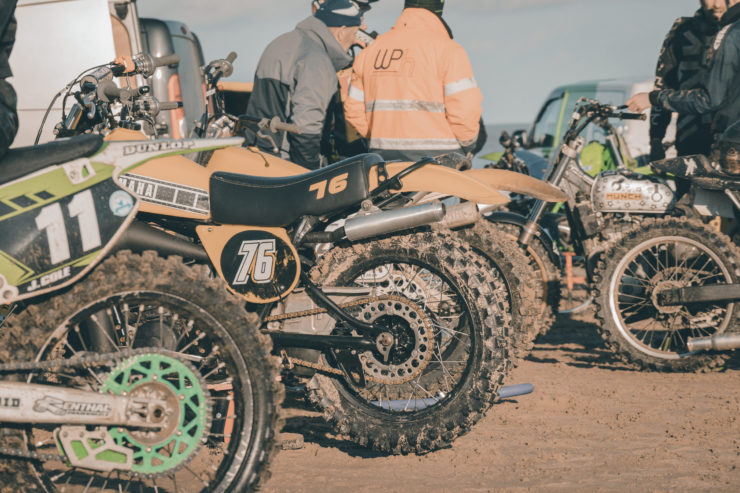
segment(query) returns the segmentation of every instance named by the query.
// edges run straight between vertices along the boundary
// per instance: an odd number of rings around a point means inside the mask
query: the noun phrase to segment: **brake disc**
[[[116,445],[133,450],[133,463],[130,470],[136,475],[156,476],[170,473],[185,464],[196,455],[201,445],[207,441],[207,435],[210,428],[210,407],[206,385],[199,378],[195,369],[189,363],[161,354],[141,354],[125,360],[114,368],[103,383],[101,392],[110,392],[117,395],[127,395],[144,399],[156,399],[167,403],[160,409],[155,410],[151,419],[160,425],[157,430],[136,430],[119,427],[110,429],[110,433]]]

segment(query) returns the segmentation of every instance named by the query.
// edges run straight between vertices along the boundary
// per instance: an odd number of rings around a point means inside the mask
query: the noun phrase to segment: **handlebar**
[[[227,55],[226,59],[229,63],[233,63],[237,57],[237,53],[232,51]]]
[[[159,103],[159,111],[166,111],[175,110],[180,108],[183,106],[182,102],[178,101],[165,101]]]
[[[113,75],[119,76],[124,75],[132,75],[139,74],[145,77],[151,77],[157,68],[165,66],[172,65],[179,63],[180,59],[179,55],[175,54],[166,55],[161,57],[155,57],[146,53],[141,53],[132,57],[123,65],[115,63],[111,64]],[[128,71],[126,66],[129,60],[133,65],[133,69]]]
[[[278,131],[284,131],[290,133],[298,134],[302,134],[302,129],[299,125],[285,123],[280,121],[278,117],[274,117],[269,123],[269,127],[270,131],[274,133]]]
[[[99,97],[108,101],[120,99],[122,95],[122,91],[113,81],[109,80],[103,80],[97,85]]]

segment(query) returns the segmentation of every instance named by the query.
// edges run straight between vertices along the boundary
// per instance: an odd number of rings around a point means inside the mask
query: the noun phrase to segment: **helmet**
[[[423,8],[431,11],[440,16],[442,15],[445,0],[405,0],[404,8]]]
[[[325,23],[328,27],[353,26],[360,26],[362,23],[362,14],[359,6],[354,2],[350,0],[324,0],[319,3],[314,16]]]

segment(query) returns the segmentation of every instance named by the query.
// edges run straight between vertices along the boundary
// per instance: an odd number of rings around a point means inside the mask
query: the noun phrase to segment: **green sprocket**
[[[197,375],[196,370],[188,363],[169,356],[154,353],[134,356],[124,361],[113,369],[101,387],[101,392],[164,400],[169,404],[162,412],[162,425],[158,431],[138,431],[121,428],[111,428],[110,432],[117,445],[134,450],[132,472],[137,475],[155,476],[170,473],[189,461],[197,452],[206,439],[210,424],[210,408],[208,391]]]

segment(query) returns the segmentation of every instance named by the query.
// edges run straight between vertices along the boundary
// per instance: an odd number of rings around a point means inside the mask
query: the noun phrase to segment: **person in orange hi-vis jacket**
[[[468,56],[462,47],[452,39],[451,31],[442,18],[444,0],[406,0],[403,13],[390,31],[380,36],[359,54],[354,63],[349,93],[344,105],[346,119],[367,140],[370,151],[378,153],[388,160],[397,159],[411,161],[457,151],[469,154],[479,147],[479,134],[481,130],[481,109],[482,95],[477,85]]]

